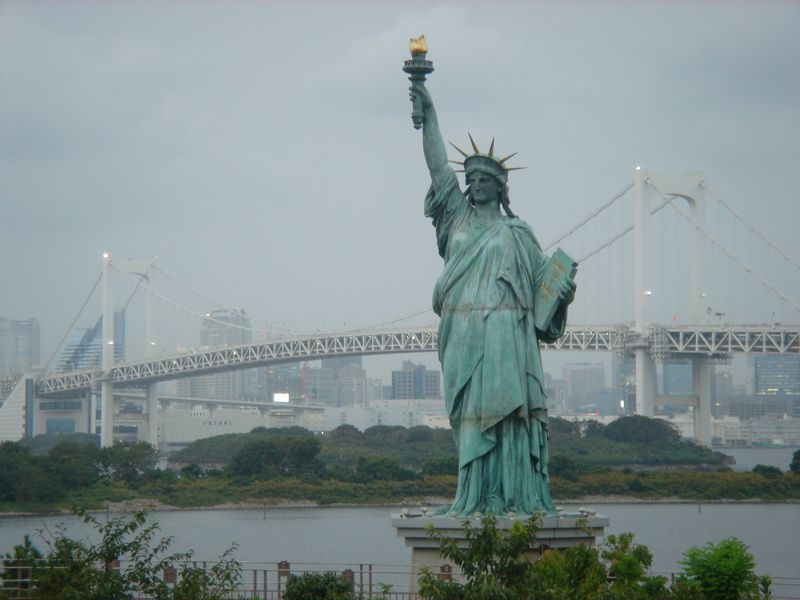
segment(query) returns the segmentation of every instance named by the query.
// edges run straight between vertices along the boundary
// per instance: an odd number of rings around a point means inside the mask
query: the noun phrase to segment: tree
[[[47,458],[40,456],[34,456],[28,448],[18,442],[2,442],[0,446],[0,501],[15,502],[36,502],[54,500],[60,498],[63,494],[63,490],[58,479],[53,479],[47,468]]]
[[[758,464],[753,467],[752,472],[761,475],[765,477],[772,478],[780,477],[782,475],[782,471],[777,467],[769,465]]]
[[[789,468],[792,473],[796,474],[800,474],[800,448],[793,453],[792,461]]]
[[[109,479],[126,482],[130,485],[138,484],[142,475],[154,468],[157,462],[157,451],[150,444],[143,442],[135,443],[120,443],[108,448],[99,449],[98,459],[101,474]]]
[[[365,482],[378,481],[394,481],[413,480],[418,478],[417,474],[400,466],[396,461],[386,457],[376,456],[378,457],[359,457],[357,465],[357,478],[361,481]]]
[[[173,538],[157,538],[158,524],[147,524],[145,512],[138,512],[102,523],[84,511],[78,512],[95,529],[99,542],[95,544],[86,541],[67,538],[60,530],[46,539],[47,555],[37,561],[36,550],[20,546],[15,549],[25,553],[38,567],[33,572],[36,585],[34,598],[45,600],[75,599],[90,600],[125,600],[145,596],[160,600],[220,600],[236,589],[241,579],[241,567],[231,556],[234,548],[227,550],[209,571],[188,566],[186,562],[191,559],[191,553],[167,553]],[[180,579],[171,587],[160,578],[164,570],[180,567]],[[125,560],[125,566],[121,569],[117,561]]]
[[[540,522],[536,516],[527,521],[516,521],[511,528],[504,532],[497,527],[497,518],[490,514],[483,517],[479,528],[475,528],[466,520],[463,524],[467,547],[461,549],[457,542],[437,532],[429,525],[428,536],[439,543],[441,557],[451,561],[459,567],[467,583],[463,584],[441,580],[428,570],[424,570],[418,582],[421,597],[436,600],[462,599],[511,600],[530,598],[535,583],[532,563],[526,554],[535,542]]]
[[[63,441],[54,445],[48,454],[48,466],[52,474],[61,481],[65,488],[69,490],[76,490],[88,487],[97,481],[100,477],[99,460],[99,449],[92,444],[70,441]]]
[[[236,476],[264,479],[271,479],[277,477],[295,477],[308,473],[318,473],[321,467],[318,458],[321,443],[317,437],[307,436],[286,435],[284,436],[272,436],[254,440],[247,443],[235,453],[229,467],[230,473]]]
[[[560,600],[657,600],[672,597],[666,585],[666,578],[649,576],[647,572],[652,562],[652,555],[646,547],[635,543],[633,534],[610,535],[600,549],[581,544],[564,550],[545,550],[536,562],[531,557],[540,524],[538,516],[525,521],[517,521],[506,531],[499,530],[494,515],[483,516],[480,528],[473,528],[468,520],[463,523],[466,547],[460,549],[456,542],[429,527],[428,536],[439,542],[441,556],[460,567],[465,583],[441,580],[428,570],[424,570],[419,581],[420,596],[432,600],[531,600],[535,599]],[[695,597],[690,594],[679,597],[685,600]]]
[[[716,543],[709,543],[702,547],[691,547],[684,555],[684,559],[680,562],[685,568],[686,578],[701,591],[705,600],[728,600],[764,598],[769,597],[769,582],[763,578],[758,578],[754,572],[755,562],[746,545],[736,538],[729,538]]]
[[[24,535],[23,544],[16,545],[11,553],[5,553],[2,558],[2,562],[5,567],[0,575],[2,582],[2,587],[17,590],[26,590],[30,589],[40,567],[40,563],[43,557],[41,553],[32,543],[28,535]],[[4,597],[1,591],[0,597]]]
[[[639,415],[633,415],[619,418],[607,425],[603,431],[604,436],[615,441],[631,443],[645,443],[650,444],[660,442],[676,443],[680,441],[680,435],[677,429],[671,424],[663,419],[646,417]]]

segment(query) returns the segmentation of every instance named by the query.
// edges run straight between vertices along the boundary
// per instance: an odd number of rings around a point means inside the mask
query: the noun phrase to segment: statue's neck
[[[477,217],[484,222],[490,222],[502,219],[502,215],[497,204],[491,204],[477,204],[473,205],[473,209]]]

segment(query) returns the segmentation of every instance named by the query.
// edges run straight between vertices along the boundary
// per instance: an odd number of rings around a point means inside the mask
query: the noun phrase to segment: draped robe
[[[444,510],[459,517],[481,512],[525,514],[554,511],[549,491],[547,414],[539,340],[550,342],[562,336],[566,323],[566,305],[561,305],[545,331],[535,328],[533,316],[534,292],[540,280],[546,259],[530,227],[520,219],[503,215],[500,219],[484,223],[465,197],[452,170],[448,169],[445,181],[433,183],[425,199],[425,215],[433,219],[439,251],[445,266],[433,292],[433,309],[439,316],[439,356],[443,372],[445,401],[459,456],[458,487],[453,505]]]

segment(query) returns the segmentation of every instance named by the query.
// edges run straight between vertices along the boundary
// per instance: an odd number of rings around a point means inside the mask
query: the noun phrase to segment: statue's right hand
[[[417,98],[421,100],[423,110],[427,110],[433,106],[432,96],[423,83],[419,82],[413,82],[409,89],[410,91],[409,95],[412,102]]]

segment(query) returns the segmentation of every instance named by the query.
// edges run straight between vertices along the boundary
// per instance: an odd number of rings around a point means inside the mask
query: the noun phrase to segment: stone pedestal
[[[417,591],[417,580],[421,569],[426,567],[436,574],[458,581],[462,578],[459,568],[439,556],[439,543],[428,538],[427,527],[431,524],[439,534],[445,535],[458,543],[459,547],[466,547],[466,540],[462,524],[468,520],[473,528],[481,528],[480,518],[467,518],[427,516],[421,513],[408,512],[392,515],[392,523],[398,534],[412,550],[412,571],[410,585],[412,591]],[[609,518],[586,511],[578,511],[570,512],[560,511],[555,515],[542,518],[535,544],[530,550],[530,556],[533,561],[547,549],[563,549],[581,544],[596,545],[598,538],[604,537],[604,530],[609,524]],[[497,527],[505,531],[522,518],[505,518],[497,518]]]

